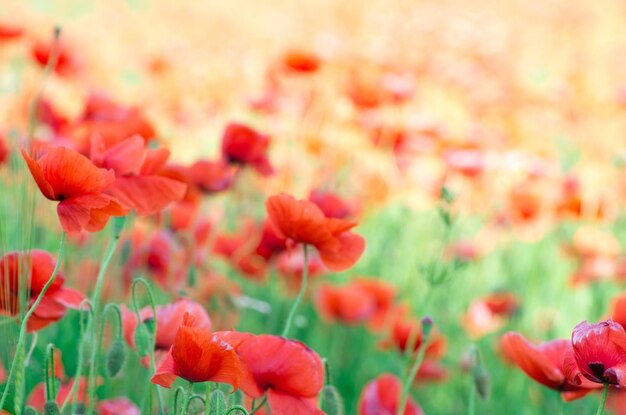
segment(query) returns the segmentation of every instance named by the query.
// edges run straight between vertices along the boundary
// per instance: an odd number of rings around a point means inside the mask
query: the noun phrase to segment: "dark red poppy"
[[[396,376],[391,374],[383,374],[364,385],[360,398],[359,397],[358,415],[396,415],[400,404],[402,384]],[[403,415],[423,415],[423,411],[415,401],[409,396],[404,410]]]
[[[104,400],[99,402],[98,406],[99,410],[98,415],[140,415],[140,409],[131,401],[125,397],[120,397]]]
[[[312,350],[305,345],[297,341],[277,336],[267,335],[253,335],[245,333],[229,332],[223,332],[223,338],[235,347],[247,370],[241,385],[241,389],[252,398],[260,398],[267,392],[268,402],[273,415],[323,415],[322,411],[317,407],[317,399],[324,382],[324,368],[320,357]]]
[[[242,364],[233,347],[208,330],[196,327],[194,317],[186,313],[174,339],[174,344],[150,381],[169,389],[178,376],[190,382],[211,382],[228,383],[236,390],[242,381],[243,371]]]
[[[182,199],[186,192],[187,185],[180,181],[156,174],[164,164],[169,156],[169,150],[159,149],[146,150],[145,141],[140,135],[136,135],[119,142],[111,147],[106,147],[105,143],[97,137],[92,138],[90,157],[96,166],[113,170],[116,176],[115,181],[107,187],[106,192],[112,195],[127,207],[135,209],[138,214],[144,216],[155,214],[171,203]]]
[[[259,173],[266,176],[272,174],[274,170],[268,158],[267,153],[270,143],[269,137],[243,124],[235,123],[231,123],[227,125],[222,137],[222,156],[227,162],[235,164],[250,165]]]
[[[319,207],[326,217],[341,219],[347,219],[355,214],[355,208],[349,203],[340,198],[337,194],[329,191],[314,190],[310,193],[309,200]]]
[[[20,286],[26,278],[30,278],[27,295],[29,307],[33,304],[52,274],[57,260],[46,251],[36,249],[28,252],[11,252],[4,255],[0,260],[0,313],[13,316],[18,314],[21,292],[26,289]],[[67,308],[78,308],[85,297],[82,293],[70,288],[64,287],[64,276],[59,272],[54,281],[47,291],[37,308],[29,320],[27,326],[29,331],[37,331],[56,321],[60,320],[66,313]]]
[[[50,200],[58,201],[57,212],[63,229],[68,232],[77,232],[83,229],[92,232],[99,231],[105,227],[110,216],[123,216],[129,212],[123,207],[117,199],[105,192],[106,188],[116,179],[113,171],[98,168],[90,160],[73,150],[62,147],[51,147],[45,154],[36,160],[32,158],[22,149],[22,154],[34,179],[43,195]]]
[[[289,195],[282,193],[267,199],[266,204],[269,219],[273,225],[274,231],[279,238],[286,239],[286,247],[292,247],[299,243],[310,245],[316,248],[324,265],[334,271],[343,271],[353,266],[360,257],[365,248],[365,240],[360,236],[351,232],[351,229],[358,224],[355,222],[326,217],[316,205],[308,201],[297,200]]]
[[[572,350],[571,342],[565,339],[553,340],[535,346],[518,333],[508,332],[502,336],[500,344],[502,352],[506,359],[521,369],[527,376],[549,388],[560,391],[564,400],[569,401],[581,398],[598,386],[586,380],[579,385],[570,382],[565,375],[564,362],[564,355]]]
[[[198,160],[190,167],[189,172],[191,179],[198,188],[203,192],[209,194],[217,193],[227,189],[232,185],[236,171],[236,168],[221,160],[216,161],[202,160]]]
[[[374,299],[364,290],[350,284],[342,286],[337,286],[329,284],[321,284],[318,288],[315,298],[315,303],[317,310],[325,320],[338,321],[345,324],[353,325],[365,322],[373,315],[376,310],[376,304]]]
[[[610,320],[594,324],[583,321],[576,326],[572,334],[572,351],[565,355],[565,373],[569,380],[576,385],[581,386],[585,379],[600,384],[606,383],[622,387],[626,387],[626,333],[621,325]]]

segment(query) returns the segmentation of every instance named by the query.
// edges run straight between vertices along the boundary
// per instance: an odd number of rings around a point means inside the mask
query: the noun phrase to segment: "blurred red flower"
[[[267,151],[270,143],[270,138],[245,125],[237,123],[231,123],[227,125],[222,137],[222,156],[227,162],[235,164],[249,165],[259,173],[266,176],[274,172],[267,155]]]
[[[52,274],[57,260],[49,253],[42,250],[35,249],[28,252],[11,252],[4,255],[0,260],[0,313],[13,316],[18,314],[20,300],[23,290],[27,290],[29,308],[33,304]],[[37,331],[62,318],[66,313],[67,308],[78,308],[85,297],[82,293],[70,288],[64,287],[64,276],[59,272],[29,320],[27,326],[28,331]],[[25,283],[26,287],[21,285]]]
[[[400,402],[402,385],[399,379],[395,375],[389,374],[382,374],[365,385],[360,395],[358,410],[358,415],[396,415]],[[424,415],[422,410],[413,400],[409,395],[403,415]]]
[[[99,402],[98,406],[99,410],[98,415],[140,415],[140,409],[131,401],[125,397],[120,397],[118,398],[108,399]]]
[[[334,271],[343,271],[354,265],[365,249],[365,240],[360,236],[349,231],[358,224],[355,222],[326,217],[322,211],[314,204],[308,201],[297,200],[289,195],[282,193],[268,198],[266,202],[266,208],[275,233],[279,237],[286,240],[288,249],[299,243],[310,245],[316,248],[324,265]]]
[[[50,147],[44,155],[35,160],[22,149],[22,154],[34,179],[43,195],[50,200],[58,201],[57,212],[63,228],[66,232],[77,232],[83,229],[91,232],[98,231],[104,228],[110,216],[123,216],[129,212],[123,207],[117,199],[105,192],[107,187],[115,180],[115,172],[96,167],[89,159],[73,150],[62,147]]]

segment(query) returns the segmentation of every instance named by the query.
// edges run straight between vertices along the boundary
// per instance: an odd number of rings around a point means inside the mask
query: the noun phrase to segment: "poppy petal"
[[[135,176],[131,177],[120,177],[106,190],[112,195],[126,205],[135,209],[139,215],[145,216],[154,214],[160,211],[170,203],[176,201],[181,200],[184,196],[186,191],[187,185],[179,181],[164,177],[158,176]]]

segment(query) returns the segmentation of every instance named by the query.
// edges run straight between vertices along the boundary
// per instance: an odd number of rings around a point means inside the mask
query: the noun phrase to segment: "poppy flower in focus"
[[[25,288],[20,285],[25,278],[31,278],[27,284],[28,290],[28,305],[32,306],[52,274],[57,260],[49,253],[42,250],[35,249],[25,253],[11,252],[4,255],[0,260],[0,313],[13,316],[18,314],[21,294]],[[59,272],[27,323],[27,329],[31,332],[39,330],[60,319],[65,316],[67,308],[77,309],[85,298],[83,294],[73,289],[64,287],[64,276]]]
[[[283,65],[288,69],[295,72],[304,73],[312,73],[318,70],[321,63],[319,57],[308,51],[298,49],[294,49],[287,52],[283,57]]]
[[[308,201],[297,200],[289,195],[282,193],[268,198],[266,202],[266,208],[275,233],[280,239],[286,239],[286,244],[289,249],[299,243],[310,245],[316,248],[324,265],[334,271],[343,271],[353,266],[360,257],[365,248],[365,240],[360,236],[351,232],[351,229],[358,224],[355,222],[332,218],[327,218],[321,210],[314,204]]]
[[[211,331],[211,319],[203,307],[199,304],[193,301],[186,299],[180,299],[173,303],[161,306],[156,306],[155,333],[155,350],[159,351],[168,351],[174,344],[178,327],[182,324],[184,316],[187,314],[194,318],[194,328]],[[129,345],[134,349],[135,347],[134,335],[138,325],[136,314],[122,305],[121,308],[123,320],[123,331],[124,337]],[[138,311],[143,322],[149,319],[153,319],[152,308],[149,306]]]
[[[533,380],[549,388],[560,391],[564,400],[569,401],[581,398],[594,389],[600,386],[586,380],[579,385],[571,382],[566,378],[564,367],[564,355],[572,349],[571,342],[565,339],[553,340],[535,346],[518,333],[508,332],[502,336],[500,344],[502,353],[506,359],[520,369]]]
[[[565,356],[565,369],[566,375],[571,382],[577,385],[582,385],[585,379],[600,384],[608,384],[622,387],[626,387],[626,333],[623,327],[610,319],[596,324],[591,324],[586,321],[579,323],[574,329],[572,335],[572,351]]]
[[[245,165],[249,165],[253,168],[260,174],[266,176],[272,174],[274,170],[268,158],[267,152],[270,144],[270,138],[247,126],[239,123],[231,123],[227,125],[222,137],[222,156],[228,163]]]
[[[177,376],[191,382],[211,382],[228,383],[236,390],[240,385],[243,375],[243,371],[240,359],[232,346],[213,333],[208,330],[196,327],[196,318],[185,312],[182,323],[179,327],[175,337],[173,345],[165,358],[152,377],[151,382],[170,389]]]
[[[514,294],[507,292],[495,292],[485,297],[475,300],[469,307],[467,313],[463,316],[462,323],[464,328],[472,338],[479,338],[487,334],[492,333],[502,328],[506,323],[509,317],[513,316],[519,307],[518,300]]]
[[[336,194],[329,191],[314,190],[310,193],[309,200],[319,207],[326,217],[341,219],[347,219],[355,214],[355,209],[348,202],[343,200]]]
[[[349,325],[353,325],[361,323],[369,319],[373,314],[376,308],[376,304],[374,300],[366,291],[352,285],[336,286],[329,284],[323,284],[318,287],[315,299],[316,308],[323,318],[330,321],[335,320]]]
[[[267,392],[267,399],[273,415],[323,415],[322,411],[317,408],[317,399],[324,382],[324,368],[320,357],[312,350],[300,342],[282,337],[270,335],[253,335],[245,333],[224,332],[225,340],[234,346],[247,369],[247,373],[242,382],[241,389],[252,398],[260,398]]]
[[[125,397],[120,397],[118,398],[108,399],[99,402],[98,406],[99,410],[98,415],[140,415],[140,409],[131,401]]]
[[[360,395],[358,407],[358,415],[396,415],[400,404],[402,384],[396,376],[391,374],[382,374],[365,385]],[[410,396],[407,400],[403,415],[423,415],[423,411]]]
[[[107,148],[103,140],[96,137],[92,139],[90,158],[96,166],[113,170],[116,176],[115,181],[105,190],[126,206],[135,210],[140,215],[145,216],[157,213],[171,203],[182,199],[185,194],[187,186],[183,182],[156,174],[165,163],[169,155],[169,151],[165,149],[158,149],[146,150],[145,141],[140,135],[135,135]]]
[[[105,227],[110,216],[124,216],[129,212],[117,199],[105,192],[107,187],[115,180],[115,172],[96,167],[89,159],[73,150],[62,147],[51,147],[44,155],[35,160],[22,149],[22,155],[26,162],[31,173],[43,195],[50,200],[58,201],[57,212],[63,229],[67,232],[77,232],[83,229],[92,232],[99,231]]]
[[[227,189],[232,185],[236,169],[223,161],[219,160],[218,161],[200,160],[194,163],[189,169],[190,177],[198,188],[203,192],[209,194],[217,193]]]

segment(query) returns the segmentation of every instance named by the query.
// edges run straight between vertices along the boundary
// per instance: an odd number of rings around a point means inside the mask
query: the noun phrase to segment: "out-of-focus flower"
[[[46,251],[36,249],[28,252],[11,252],[4,255],[0,260],[0,313],[13,316],[19,312],[20,296],[23,290],[27,290],[28,306],[32,306],[52,274],[57,260]],[[84,298],[83,294],[75,290],[64,286],[64,276],[59,272],[29,320],[27,326],[28,331],[37,331],[60,319],[65,316],[67,308],[73,308],[77,309]],[[20,285],[26,282],[26,288]],[[25,278],[31,278],[27,283]]]
[[[513,293],[507,292],[496,292],[476,300],[469,306],[467,313],[463,316],[462,323],[464,328],[472,338],[479,338],[487,334],[495,332],[504,326],[509,318],[514,315],[519,306],[517,298]]]
[[[216,161],[202,160],[198,160],[189,168],[190,177],[201,191],[208,194],[213,194],[228,189],[233,182],[236,170],[236,168],[221,160]]]
[[[311,52],[301,49],[293,49],[286,52],[283,56],[282,63],[285,68],[291,71],[301,73],[313,73],[317,71],[320,66],[321,62],[318,56]]]
[[[318,311],[326,320],[335,320],[350,325],[358,324],[366,321],[372,316],[375,311],[376,305],[374,300],[366,291],[352,285],[336,286],[329,284],[323,284],[318,287],[315,299],[315,304]]]
[[[98,415],[140,415],[140,409],[131,401],[125,397],[120,397],[118,398],[107,399],[99,402],[98,406],[99,410]]]
[[[341,219],[347,219],[355,215],[355,208],[351,204],[346,201],[341,199],[337,194],[329,191],[314,190],[310,192],[309,200],[319,207],[326,217]]]
[[[292,247],[299,243],[310,245],[316,248],[324,265],[334,271],[340,271],[350,268],[360,257],[365,248],[365,240],[360,236],[349,231],[358,223],[332,218],[327,218],[317,206],[307,201],[298,201],[288,194],[281,193],[267,199],[266,204],[268,215],[277,236],[286,240],[287,248]]]
[[[259,173],[266,176],[272,174],[274,170],[269,160],[267,153],[270,143],[269,137],[245,125],[237,123],[231,123],[227,125],[222,137],[222,157],[229,163],[245,165],[249,165]]]
[[[358,415],[396,415],[400,404],[400,399],[402,386],[401,382],[395,375],[389,374],[383,374],[364,385],[360,398],[359,397]],[[423,411],[410,395],[404,410],[403,415],[423,415]]]

